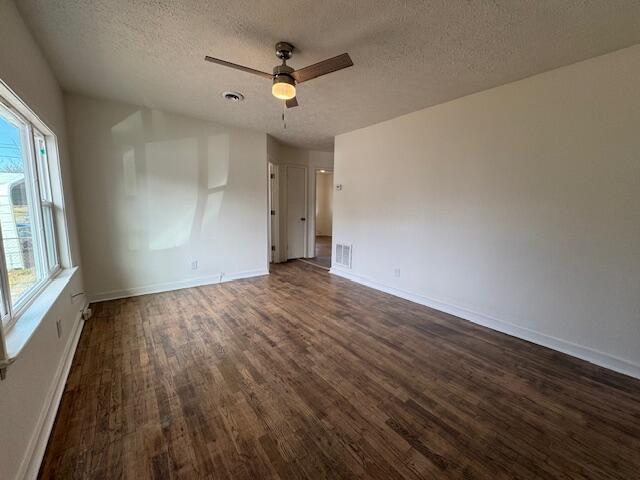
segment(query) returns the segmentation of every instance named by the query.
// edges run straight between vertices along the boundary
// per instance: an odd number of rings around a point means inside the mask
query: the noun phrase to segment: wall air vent
[[[352,255],[352,246],[347,244],[337,243],[336,246],[335,264],[346,267],[350,269],[352,265],[351,261]]]

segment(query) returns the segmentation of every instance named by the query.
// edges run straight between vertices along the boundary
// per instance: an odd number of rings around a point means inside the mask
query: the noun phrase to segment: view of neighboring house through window
[[[53,208],[47,158],[47,144],[46,137],[7,105],[0,103],[0,229],[2,240],[3,261],[1,265],[2,282],[8,290],[8,295],[4,294],[5,310],[14,315],[7,315],[3,322],[7,324],[29,301],[58,268],[58,261],[55,236]]]

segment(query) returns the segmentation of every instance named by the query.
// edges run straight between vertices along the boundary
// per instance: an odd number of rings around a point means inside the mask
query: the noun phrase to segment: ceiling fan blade
[[[292,99],[286,100],[286,107],[289,108],[297,107],[299,105],[297,99],[297,97],[293,97]]]
[[[214,63],[239,70],[256,75],[257,75],[270,80],[273,79],[273,75],[268,73],[247,67],[209,56],[205,56],[205,60]]]
[[[345,53],[334,57],[314,64],[295,71],[292,74],[297,83],[301,83],[318,77],[330,73],[352,66],[354,66],[349,54]]]

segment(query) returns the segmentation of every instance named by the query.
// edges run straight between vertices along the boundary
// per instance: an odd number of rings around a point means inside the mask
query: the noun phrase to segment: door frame
[[[267,244],[269,264],[274,263],[278,263],[281,261],[280,248],[280,228],[279,179],[278,165],[272,161],[268,161],[267,177],[268,187],[268,200],[267,204],[268,228],[268,246]],[[271,209],[275,212],[272,216]]]
[[[289,260],[288,229],[288,174],[289,168],[300,168],[304,170],[304,209],[306,221],[304,230],[303,251],[303,256],[300,258],[308,258],[308,248],[309,214],[308,183],[308,167],[304,165],[294,164],[286,164],[284,170],[284,182],[283,195],[284,213],[283,217],[284,231],[284,252],[283,261]]]
[[[334,174],[333,168],[319,167],[314,168],[314,186],[313,197],[312,201],[311,210],[313,214],[313,224],[311,240],[309,245],[311,254],[311,258],[315,256],[316,239],[317,234],[316,231],[316,216],[317,194],[317,177],[319,172],[323,171],[329,173]],[[333,229],[333,214],[331,217],[332,231]],[[332,194],[333,192],[333,183],[332,185]]]

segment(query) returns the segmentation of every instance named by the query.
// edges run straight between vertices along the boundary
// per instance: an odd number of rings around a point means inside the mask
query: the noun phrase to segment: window
[[[59,261],[55,235],[54,210],[49,172],[48,149],[53,145],[54,137],[46,135],[17,112],[0,97],[0,284],[2,288],[2,304],[0,309],[3,327],[8,328],[59,269]]]

